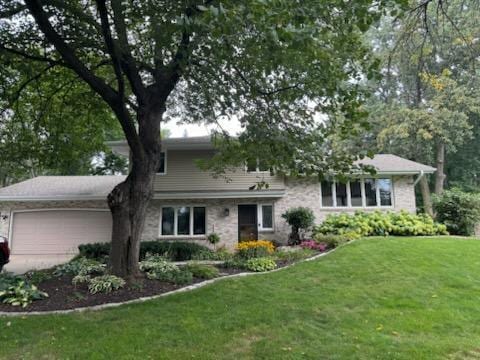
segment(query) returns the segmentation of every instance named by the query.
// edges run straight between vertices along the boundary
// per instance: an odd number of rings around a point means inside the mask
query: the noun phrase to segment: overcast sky
[[[199,125],[187,124],[177,124],[177,121],[172,120],[163,125],[163,128],[169,129],[171,133],[171,137],[183,137],[186,129],[188,137],[209,135],[214,126]],[[236,120],[226,121],[220,122],[222,127],[230,133],[230,135],[234,135],[238,134],[241,130],[240,123]]]

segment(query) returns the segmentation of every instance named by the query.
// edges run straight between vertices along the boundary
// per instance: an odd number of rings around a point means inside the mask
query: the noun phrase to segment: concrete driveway
[[[4,270],[8,272],[12,272],[16,274],[22,274],[31,270],[47,269],[59,264],[65,263],[74,257],[76,255],[11,255],[9,264],[5,265]]]

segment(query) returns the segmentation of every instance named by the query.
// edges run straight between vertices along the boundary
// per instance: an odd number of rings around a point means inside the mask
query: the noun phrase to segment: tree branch
[[[113,19],[114,24],[119,40],[119,49],[121,57],[121,64],[124,72],[128,79],[131,86],[132,90],[137,97],[139,103],[145,102],[146,96],[146,90],[144,86],[137,67],[136,62],[131,53],[131,52],[128,40],[124,14],[121,1],[112,1]]]
[[[40,29],[46,37],[53,45],[72,70],[76,72],[95,92],[99,94],[115,113],[121,124],[132,152],[137,153],[141,152],[141,146],[135,126],[125,107],[123,98],[120,98],[118,92],[98,77],[85,66],[75,54],[73,50],[61,37],[55,30],[51,24],[39,0],[25,0],[26,4]]]

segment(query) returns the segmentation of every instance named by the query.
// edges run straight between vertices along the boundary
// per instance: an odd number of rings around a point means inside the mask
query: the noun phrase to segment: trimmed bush
[[[264,258],[252,258],[246,261],[245,266],[247,270],[255,272],[261,272],[270,271],[276,268],[277,266],[275,262],[275,261],[270,258]]]
[[[354,238],[350,237],[346,235],[342,235],[326,234],[316,233],[314,236],[315,243],[316,242],[320,244],[325,244],[328,249],[336,248],[337,247],[354,239]]]
[[[445,190],[442,195],[433,197],[433,203],[437,220],[445,224],[450,233],[458,235],[470,236],[474,234],[476,224],[480,222],[480,194],[462,192],[460,189]]]
[[[140,246],[140,260],[144,259],[147,253],[164,255],[173,261],[185,261],[193,259],[198,253],[213,253],[213,251],[204,246],[194,243],[178,241],[143,241]],[[95,243],[93,244],[85,244],[79,246],[80,255],[90,259],[102,260],[109,255],[110,247],[110,243]]]
[[[340,214],[330,214],[321,225],[315,227],[313,232],[316,241],[320,241],[317,234],[329,234],[344,235],[349,237],[356,236],[385,236],[389,235],[410,236],[445,235],[449,235],[445,225],[434,222],[432,218],[425,214],[415,215],[402,210],[399,212],[383,212],[379,211],[369,212],[365,212],[357,211],[352,215],[344,213]]]
[[[272,241],[261,240],[256,241],[246,241],[240,242],[237,246],[238,255],[242,258],[247,259],[253,258],[264,257],[269,255],[274,252],[274,247]]]
[[[219,270],[215,267],[211,265],[202,264],[196,263],[190,263],[185,266],[185,270],[186,270],[192,273],[194,277],[204,279],[211,279],[219,276]]]
[[[288,209],[282,216],[291,227],[292,231],[289,237],[289,245],[297,245],[301,242],[302,238],[300,232],[304,233],[313,226],[315,218],[312,210],[308,208],[302,207]]]

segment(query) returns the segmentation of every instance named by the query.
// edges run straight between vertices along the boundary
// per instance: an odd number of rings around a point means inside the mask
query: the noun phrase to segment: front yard
[[[0,358],[50,359],[79,358],[169,358],[174,359],[195,358],[200,359],[283,358],[288,359],[415,358],[444,358],[461,359],[480,354],[480,325],[477,320],[480,309],[480,240],[454,238],[371,238],[354,242],[318,260],[300,264],[278,272],[238,279],[227,279],[201,289],[148,302],[109,310],[70,315],[17,318],[0,318]]]

